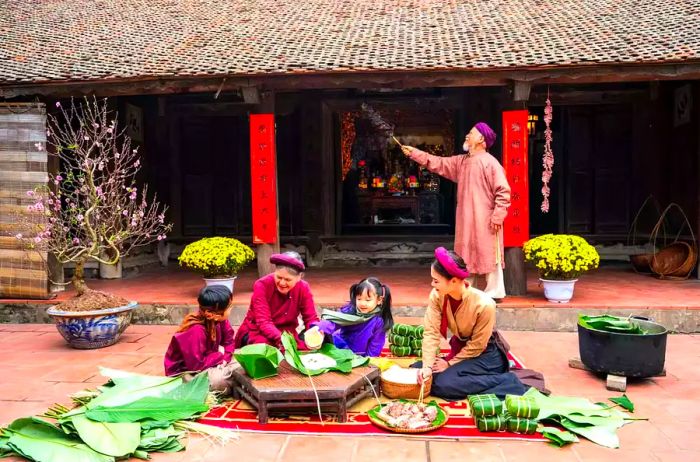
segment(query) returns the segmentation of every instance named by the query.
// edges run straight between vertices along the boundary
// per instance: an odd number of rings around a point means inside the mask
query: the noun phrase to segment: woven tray
[[[385,422],[379,418],[374,416],[375,413],[379,412],[380,408],[389,404],[378,405],[371,409],[367,413],[370,421],[375,425],[381,428],[395,433],[414,434],[431,432],[445,426],[449,418],[449,413],[438,405],[434,400],[428,405],[435,405],[438,409],[438,413],[436,419],[434,420],[440,423],[425,428],[415,429],[409,429],[393,427],[390,426]],[[406,402],[409,400],[398,400],[402,402]]]

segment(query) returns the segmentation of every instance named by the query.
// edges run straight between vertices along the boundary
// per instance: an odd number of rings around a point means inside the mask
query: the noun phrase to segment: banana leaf
[[[64,433],[57,427],[45,421],[34,417],[17,419],[3,431],[9,433],[8,447],[21,456],[30,460],[44,462],[115,462],[114,457],[98,453],[79,440],[72,438]]]
[[[610,401],[622,407],[626,410],[630,412],[634,412],[634,405],[624,393],[621,397],[617,397],[609,398]]]
[[[117,381],[110,387],[103,387],[104,391],[85,405],[74,409],[61,416],[65,418],[84,413],[89,409],[122,406],[139,400],[146,397],[161,397],[183,384],[181,377],[162,377],[133,374],[134,375],[112,378]]]
[[[140,422],[141,430],[142,435],[153,429],[160,428],[168,428],[174,423],[168,420],[162,421],[150,420]]]
[[[99,406],[86,410],[86,416],[91,419],[102,422],[136,422],[144,420],[152,420],[161,421],[168,420],[172,421],[190,418],[209,409],[207,405],[200,401],[188,400],[175,400],[170,398],[152,397],[145,397],[133,402],[119,406]]]
[[[163,397],[175,400],[196,401],[204,403],[209,392],[209,380],[207,372],[203,372],[196,375],[195,378],[188,382],[181,384],[176,388],[164,394]]]
[[[179,441],[187,436],[185,431],[177,430],[171,425],[167,428],[156,428],[142,434],[139,446],[139,449],[149,452],[175,452],[184,449],[184,446]]]
[[[278,374],[278,367],[284,357],[278,349],[270,345],[264,344],[250,344],[234,351],[234,357],[244,369],[247,374],[254,379],[260,379],[274,376]]]
[[[143,460],[150,460],[150,456],[149,456],[148,452],[141,450],[137,450],[133,452],[132,456],[135,458],[137,458]]]
[[[579,324],[585,328],[616,333],[623,333],[643,335],[647,332],[630,318],[626,318],[608,315],[590,316],[579,314]]]
[[[522,396],[531,397],[541,406],[538,421],[558,424],[567,430],[571,432],[584,437],[597,444],[611,448],[619,448],[619,439],[616,433],[617,429],[629,422],[625,418],[625,414],[613,409],[606,409],[584,398],[566,397],[547,397],[532,387]]]
[[[608,417],[612,415],[610,410],[603,408],[587,399],[577,397],[555,396],[546,396],[541,393],[535,388],[531,388],[522,396],[527,397],[532,397],[541,409],[538,415],[538,420],[546,419],[552,415],[566,415],[574,413],[586,416],[593,416]]]
[[[561,430],[555,427],[546,427],[539,428],[537,432],[541,433],[544,437],[548,439],[550,443],[558,447],[561,447],[567,444],[579,442],[578,437],[574,434],[566,430]]]
[[[369,362],[369,358],[357,356],[351,350],[345,349],[339,349],[329,343],[323,345],[316,353],[324,354],[332,358],[336,361],[336,365],[332,367],[311,370],[306,368],[302,362],[295,338],[287,332],[282,332],[282,342],[285,349],[284,355],[288,364],[301,373],[305,375],[317,375],[331,371],[337,371],[345,373],[350,373],[353,368],[365,365]]]
[[[141,428],[139,423],[129,423],[121,422],[117,423],[107,422],[101,422],[93,421],[82,414],[80,415],[72,416],[71,420],[81,440],[94,450],[103,454],[116,457],[122,457],[133,453],[139,445],[141,438]]]
[[[10,448],[8,444],[9,440],[9,435],[5,435],[2,430],[1,428],[0,430],[0,458],[7,457],[13,454],[13,450]]]

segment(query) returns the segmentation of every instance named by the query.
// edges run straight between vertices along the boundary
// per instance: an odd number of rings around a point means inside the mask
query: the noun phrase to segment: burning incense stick
[[[400,146],[398,147],[404,148],[404,145],[393,135],[391,135],[391,138]]]

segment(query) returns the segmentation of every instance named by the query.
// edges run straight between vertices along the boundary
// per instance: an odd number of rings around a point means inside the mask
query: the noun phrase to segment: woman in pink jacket
[[[299,254],[295,252],[286,252],[282,254],[275,254],[270,257],[270,262],[276,266],[274,272],[257,280],[254,285],[249,309],[235,337],[235,347],[239,348],[245,345],[259,343],[265,343],[280,348],[282,347],[281,338],[282,332],[288,332],[295,337],[300,349],[308,349],[297,333],[298,318],[300,314],[307,330],[319,321],[309,284],[302,279],[305,270],[305,266]]]

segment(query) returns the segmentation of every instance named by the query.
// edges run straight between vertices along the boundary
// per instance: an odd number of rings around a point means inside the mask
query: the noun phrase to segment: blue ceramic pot
[[[130,302],[128,305],[107,309],[79,312],[62,311],[54,307],[48,308],[47,313],[55,322],[58,330],[71,347],[78,349],[93,349],[105,347],[116,343],[121,335],[131,322],[133,309],[137,307],[137,302]]]

